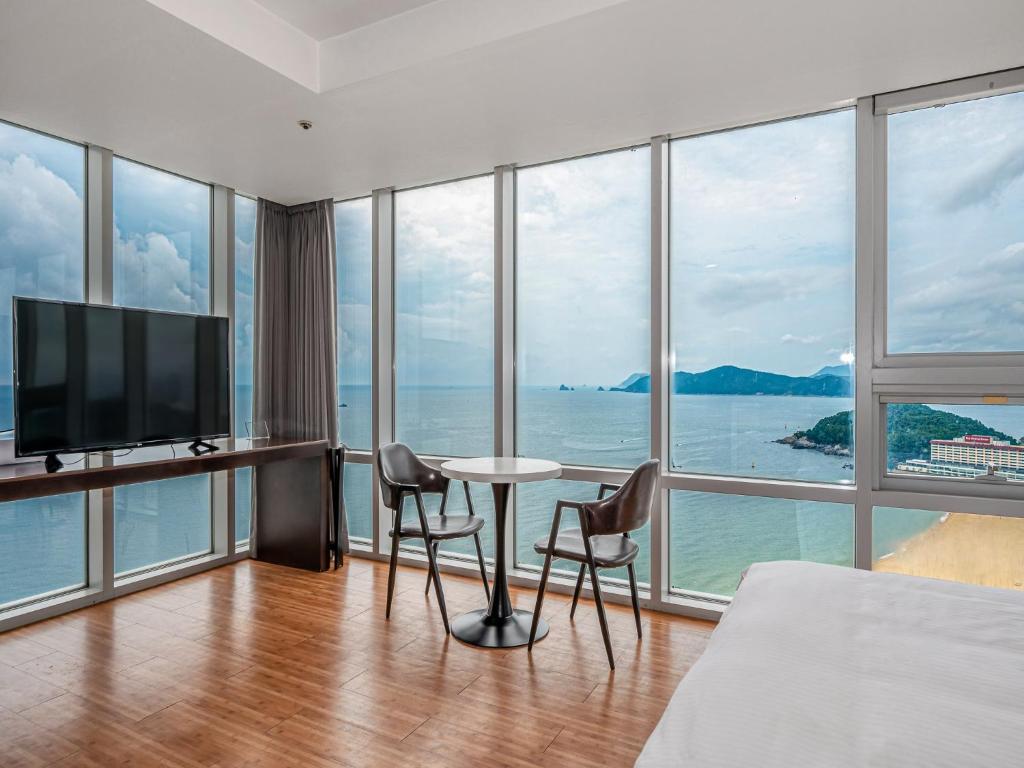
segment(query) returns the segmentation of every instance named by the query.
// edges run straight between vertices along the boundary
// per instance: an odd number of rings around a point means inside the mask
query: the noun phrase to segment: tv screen
[[[20,456],[96,450],[228,436],[230,429],[229,331],[227,318],[32,299],[14,298],[14,345],[15,451]]]

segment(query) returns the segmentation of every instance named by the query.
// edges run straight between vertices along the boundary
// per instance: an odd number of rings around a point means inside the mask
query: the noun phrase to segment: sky
[[[889,120],[888,142],[889,268],[889,352],[1024,351],[1024,173],[1024,93],[1017,93],[894,115]]]
[[[670,146],[671,328],[675,370],[701,371],[725,363],[801,376],[851,357],[853,337],[854,179],[854,113],[848,110],[673,141]],[[893,352],[1021,350],[1024,303],[1019,287],[1024,268],[1024,94],[1013,94],[891,116],[888,139],[889,350]],[[613,385],[649,366],[649,148],[639,148],[517,170],[517,376],[524,385]],[[490,385],[493,366],[493,177],[488,176],[396,192],[396,372],[399,385]],[[0,123],[0,315],[13,294],[82,299],[84,234],[84,151],[81,147]],[[209,309],[209,186],[116,158],[114,164],[115,298],[119,303],[191,312]],[[370,376],[371,219],[369,197],[336,205],[339,276],[339,353],[342,383],[367,384]],[[235,204],[239,291],[250,292],[255,205],[241,196]],[[251,375],[244,346],[251,348],[251,310],[239,299],[239,379]],[[10,351],[5,345],[0,374],[9,383]]]
[[[210,257],[210,186],[116,157],[113,161],[114,265],[114,304],[180,312],[205,313],[210,309],[209,283]]]
[[[837,364],[852,348],[854,334],[855,128],[854,111],[848,110],[674,141],[670,149],[670,209],[671,327],[676,370],[701,371],[726,364],[793,375],[811,375],[825,365]]]
[[[354,200],[335,203],[335,225],[337,254],[338,316],[338,330],[339,384],[344,385],[370,385],[372,373],[372,199],[366,197]]]

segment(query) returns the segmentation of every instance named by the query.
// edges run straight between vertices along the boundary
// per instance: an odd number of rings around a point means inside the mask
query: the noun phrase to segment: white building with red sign
[[[930,459],[932,464],[964,464],[982,467],[992,466],[1005,469],[1024,469],[1024,446],[1015,445],[983,435],[967,435],[953,440],[931,440],[930,445]]]

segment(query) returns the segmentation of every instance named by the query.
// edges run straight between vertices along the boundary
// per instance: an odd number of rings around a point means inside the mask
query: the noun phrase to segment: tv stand
[[[196,456],[204,455],[219,450],[219,446],[214,445],[201,440],[197,440],[189,445],[188,449]]]
[[[47,473],[54,473],[61,469],[64,465],[56,453],[47,453],[44,464]]]

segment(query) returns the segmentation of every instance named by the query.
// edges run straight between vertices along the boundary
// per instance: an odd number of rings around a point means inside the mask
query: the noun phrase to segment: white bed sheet
[[[777,562],[752,565],[706,650],[681,683],[636,764],[642,768],[744,766],[767,768],[873,766],[983,767],[1024,766],[1024,592],[800,562]]]

